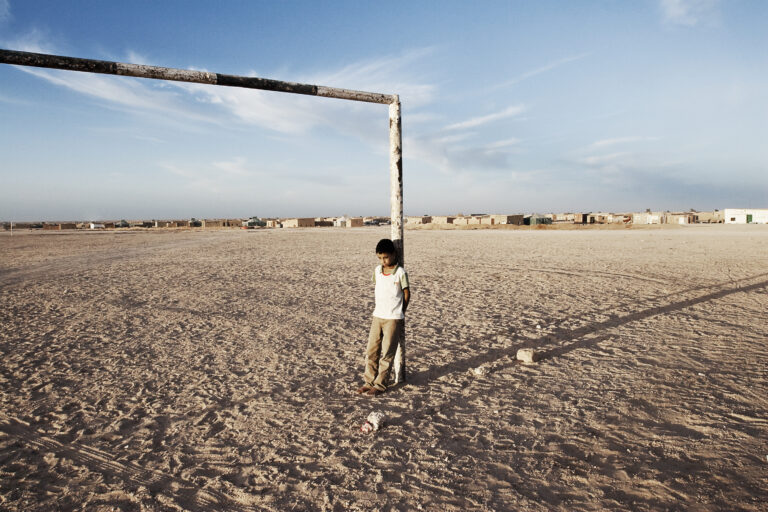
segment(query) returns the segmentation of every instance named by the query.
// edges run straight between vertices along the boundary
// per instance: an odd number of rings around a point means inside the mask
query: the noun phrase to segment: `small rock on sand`
[[[539,359],[539,354],[533,349],[527,348],[517,350],[516,359],[525,363],[533,363]]]

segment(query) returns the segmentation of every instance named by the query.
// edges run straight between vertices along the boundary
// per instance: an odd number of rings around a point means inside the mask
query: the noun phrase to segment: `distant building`
[[[559,213],[557,214],[553,214],[552,217],[553,223],[575,223],[575,214],[571,213]]]
[[[668,212],[664,214],[664,223],[669,224],[676,224],[681,225],[697,223],[698,221],[698,215],[693,212]]]
[[[215,228],[224,227],[225,225],[225,220],[221,219],[203,219],[202,222],[202,227],[205,228]]]
[[[254,216],[246,220],[241,221],[241,225],[246,228],[263,227],[267,225],[267,223],[259,218]]]
[[[315,218],[292,218],[290,219],[286,219],[282,221],[282,226],[288,228],[311,227],[315,226]]]
[[[633,214],[629,213],[612,213],[607,216],[607,222],[613,224],[627,224],[632,223],[633,219]]]
[[[525,225],[548,225],[552,224],[552,218],[544,215],[536,214],[525,216],[524,221]]]
[[[500,224],[505,225],[523,225],[524,221],[524,215],[490,215],[491,223],[492,224],[496,225]]]
[[[768,223],[768,209],[732,209],[728,208],[723,210],[724,220],[725,224],[749,224],[753,223],[758,224],[764,224]]]
[[[427,224],[432,222],[432,216],[409,216],[405,218],[405,224]]]
[[[710,212],[697,212],[699,219],[700,223],[724,223],[724,211],[715,210]]]
[[[105,229],[105,225],[102,223],[89,222],[89,229],[93,230],[98,229]]]
[[[73,229],[77,229],[76,223],[42,223],[42,229],[47,230],[56,230]]]
[[[451,216],[433,216],[432,219],[432,223],[437,224],[453,224],[455,217]]]
[[[641,213],[633,213],[633,224],[643,225],[662,224],[663,213],[657,212],[645,212]]]
[[[587,224],[589,221],[589,213],[574,213],[573,216],[573,222],[576,224]]]
[[[355,218],[347,218],[346,221],[346,227],[350,228],[353,227],[361,227],[365,224],[362,217],[357,217]]]
[[[589,214],[588,219],[588,224],[606,224],[608,221],[608,213],[603,213],[599,212],[597,213],[593,213]]]

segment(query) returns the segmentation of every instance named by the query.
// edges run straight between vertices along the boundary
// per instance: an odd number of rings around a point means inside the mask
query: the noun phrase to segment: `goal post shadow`
[[[390,191],[391,238],[396,245],[401,265],[404,260],[404,253],[402,157],[402,128],[400,99],[398,95],[377,93],[290,82],[256,77],[248,77],[208,72],[106,61],[0,49],[0,63],[4,64],[133,77],[264,90],[382,104],[389,104]],[[395,383],[405,382],[405,332],[399,342],[393,368]]]

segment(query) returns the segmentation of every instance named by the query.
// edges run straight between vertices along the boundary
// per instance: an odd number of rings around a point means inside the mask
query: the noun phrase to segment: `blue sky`
[[[747,207],[768,207],[768,37],[764,31],[768,2],[732,0],[401,2],[133,1],[129,2],[0,0],[0,48],[254,76],[400,95],[402,103],[405,214],[499,213]],[[279,93],[0,65],[0,220],[277,216],[388,215],[389,209],[387,106]]]

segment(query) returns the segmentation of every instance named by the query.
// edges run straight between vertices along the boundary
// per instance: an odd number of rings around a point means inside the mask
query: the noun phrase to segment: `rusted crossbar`
[[[390,104],[399,100],[396,95],[391,95],[275,80],[255,77],[249,77],[191,70],[115,62],[0,49],[0,63],[75,71],[195,83],[266,90],[384,104]]]

